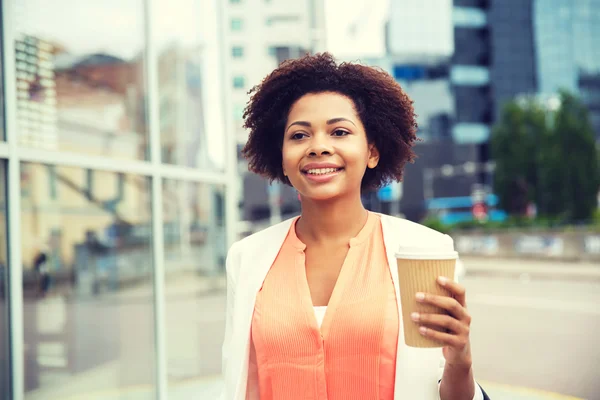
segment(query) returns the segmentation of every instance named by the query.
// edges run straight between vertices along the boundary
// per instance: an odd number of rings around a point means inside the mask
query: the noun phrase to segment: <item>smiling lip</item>
[[[302,168],[302,172],[305,177],[309,180],[314,182],[321,183],[327,182],[331,180],[341,172],[343,171],[343,167],[334,164],[328,163],[310,163]]]

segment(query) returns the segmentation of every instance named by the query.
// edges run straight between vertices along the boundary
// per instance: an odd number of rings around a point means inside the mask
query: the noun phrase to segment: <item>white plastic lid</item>
[[[451,249],[439,249],[427,247],[420,247],[400,246],[396,253],[396,258],[405,259],[432,260],[458,259],[458,252]]]

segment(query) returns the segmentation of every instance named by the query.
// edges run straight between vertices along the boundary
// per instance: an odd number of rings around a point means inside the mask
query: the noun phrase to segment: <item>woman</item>
[[[285,62],[251,90],[252,96],[244,115],[246,128],[251,132],[243,152],[253,172],[293,186],[300,195],[302,209],[301,216],[274,226],[235,243],[229,251],[227,262],[228,291],[226,332],[223,350],[224,389],[223,399],[230,400],[353,400],[431,399],[454,400],[484,399],[473,377],[469,339],[470,317],[465,308],[465,289],[457,283],[440,281],[455,297],[445,298],[423,293],[417,301],[434,304],[448,310],[448,315],[413,315],[414,321],[402,321],[394,251],[400,244],[435,249],[453,247],[449,237],[409,221],[368,212],[361,203],[361,191],[382,186],[391,180],[401,180],[405,163],[414,159],[412,147],[416,139],[416,124],[412,102],[390,75],[376,69],[349,63],[338,65],[328,53]],[[404,345],[402,325],[410,323],[420,324],[422,334],[441,342],[444,350],[411,348]]]

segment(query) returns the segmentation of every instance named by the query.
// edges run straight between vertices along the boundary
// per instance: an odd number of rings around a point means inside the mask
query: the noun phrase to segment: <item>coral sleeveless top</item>
[[[295,234],[296,219],[291,226],[289,233],[257,296],[252,323],[252,341],[251,362],[258,371],[260,400],[394,400],[395,365],[399,330],[399,317],[393,284],[384,245],[380,217],[370,212],[366,224],[356,237],[350,240],[348,252],[328,305],[320,329],[314,310],[306,277],[304,245]]]

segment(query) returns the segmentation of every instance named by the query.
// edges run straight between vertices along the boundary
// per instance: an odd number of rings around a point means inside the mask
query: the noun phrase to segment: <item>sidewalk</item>
[[[501,400],[505,399],[510,400],[585,400],[580,398],[543,391],[535,389],[524,388],[482,381],[480,383],[492,400]]]
[[[498,384],[487,382],[480,382],[492,400],[585,400],[580,398],[532,389],[516,387],[508,385]],[[169,400],[188,400],[193,398],[211,400],[217,400],[221,392],[222,382],[219,376],[205,378],[176,385],[171,385],[168,390]],[[106,392],[95,395],[92,394],[81,397],[69,397],[64,400],[143,400],[153,393],[149,390],[132,389],[131,391],[110,393]]]
[[[123,388],[119,390],[95,390],[92,388],[101,386],[103,382],[111,372],[112,368],[101,367],[82,376],[76,384],[70,379],[69,384],[51,391],[44,391],[40,393],[28,393],[27,398],[45,400],[55,399],[72,400],[144,400],[155,396],[155,388],[147,386],[142,386]],[[218,400],[223,385],[221,375],[214,375],[175,383],[169,383],[167,392],[170,400],[184,400],[195,399]],[[503,384],[494,383],[485,381],[479,381],[492,400],[585,400],[580,398],[528,388],[519,387]],[[74,396],[74,392],[84,393]]]
[[[471,256],[463,256],[461,259],[465,266],[467,276],[485,275],[494,276],[502,275],[507,277],[526,278],[549,279],[600,281],[600,265],[587,262],[569,262],[549,260],[518,259],[508,258],[505,259],[499,258],[477,257]]]

